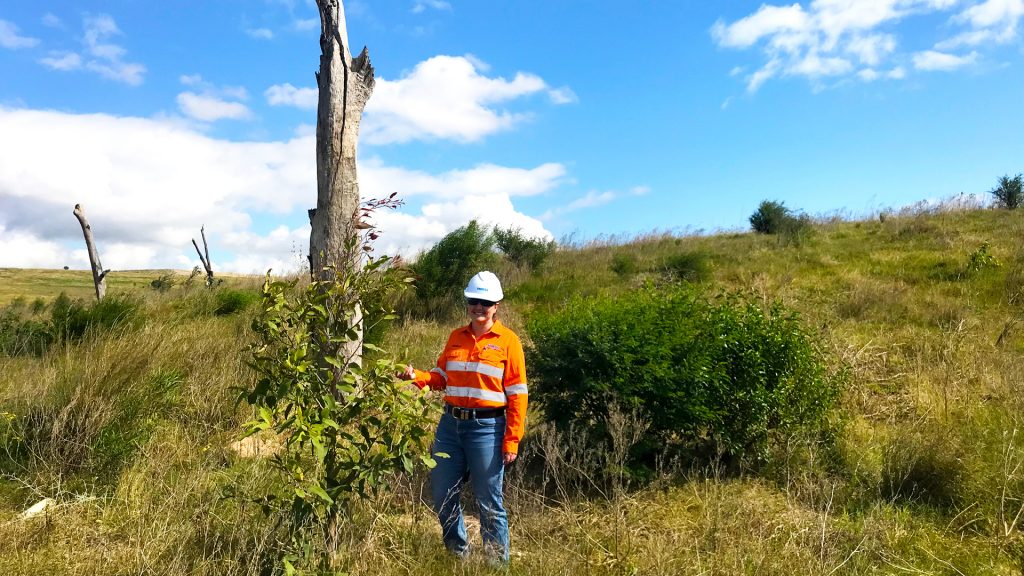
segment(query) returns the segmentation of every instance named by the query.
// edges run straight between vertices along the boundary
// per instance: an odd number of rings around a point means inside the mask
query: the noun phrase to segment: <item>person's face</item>
[[[467,298],[466,303],[468,314],[473,321],[482,324],[486,324],[492,321],[495,314],[498,308],[498,303],[472,298]]]

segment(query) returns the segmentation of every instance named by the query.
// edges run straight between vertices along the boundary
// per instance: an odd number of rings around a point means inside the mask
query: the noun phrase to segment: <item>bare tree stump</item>
[[[201,227],[201,235],[203,242],[203,251],[200,250],[194,238],[192,238],[192,242],[206,271],[207,276],[206,283],[208,287],[212,287],[214,284],[214,274],[210,260],[208,250],[208,245],[206,240],[204,227]]]
[[[76,204],[73,212],[81,225],[86,243],[93,276],[97,300],[103,300],[106,291],[105,278],[111,270],[104,270],[100,261],[99,255],[96,249],[91,228],[85,216],[80,204]]]

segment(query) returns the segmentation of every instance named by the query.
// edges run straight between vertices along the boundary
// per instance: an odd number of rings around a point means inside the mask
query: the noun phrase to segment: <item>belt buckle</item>
[[[458,420],[470,420],[472,417],[472,412],[466,409],[459,407],[453,407],[453,416]]]

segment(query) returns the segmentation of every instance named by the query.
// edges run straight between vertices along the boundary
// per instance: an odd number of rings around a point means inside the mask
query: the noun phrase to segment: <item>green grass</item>
[[[679,237],[663,234],[560,248],[534,273],[504,263],[497,271],[509,294],[499,315],[529,342],[525,319],[537,311],[556,309],[572,295],[622,294],[645,283],[678,282],[665,263],[699,271],[702,289],[742,291],[763,302],[778,301],[798,312],[833,366],[850,374],[832,446],[797,436],[776,446],[769,466],[736,474],[706,463],[666,462],[657,483],[641,489],[609,486],[584,473],[600,469],[570,438],[556,438],[533,411],[521,461],[510,470],[507,490],[513,541],[512,574],[1019,574],[1024,553],[1024,320],[1024,212],[938,209],[911,211],[868,220],[819,222],[798,244],[750,233]],[[148,286],[163,271],[111,272],[109,290],[131,292],[144,303],[136,325],[57,346],[40,357],[0,357],[0,572],[71,574],[262,574],[276,563],[274,547],[281,535],[251,500],[223,497],[229,492],[256,497],[273,479],[261,461],[240,458],[228,448],[250,413],[235,403],[235,388],[253,381],[244,357],[252,308],[219,317],[217,297],[202,289],[175,288],[162,295]],[[423,501],[425,478],[400,479],[385,497],[360,509],[348,527],[344,568],[353,574],[491,574],[478,557],[458,564],[442,552],[436,523]],[[83,271],[0,270],[0,304],[52,299],[61,292],[88,300],[92,294],[91,276]],[[421,369],[433,364],[448,332],[464,318],[403,319],[386,335],[383,346]],[[46,519],[17,520],[19,512],[43,497],[55,498],[60,505]],[[1001,266],[970,272],[969,257],[985,242]],[[232,284],[250,288],[257,280],[242,280]]]

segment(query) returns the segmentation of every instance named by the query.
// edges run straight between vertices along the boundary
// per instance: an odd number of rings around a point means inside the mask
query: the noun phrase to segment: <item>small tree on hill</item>
[[[495,243],[494,237],[486,227],[473,220],[466,225],[455,230],[444,237],[428,251],[421,255],[412,268],[417,277],[416,286],[416,295],[422,301],[437,299],[454,298],[465,285],[473,274],[491,265],[496,257],[493,251]]]
[[[532,238],[523,234],[521,229],[515,228],[504,229],[495,228],[493,232],[494,240],[499,250],[513,263],[517,266],[526,266],[533,270],[538,268],[556,248],[556,243],[552,241],[547,241],[541,238]]]
[[[749,221],[753,230],[758,233],[765,234],[774,234],[781,231],[787,219],[792,217],[791,211],[780,202],[766,200],[761,202],[758,209],[749,217]]]
[[[998,182],[998,186],[989,192],[995,196],[998,206],[1009,209],[1015,209],[1020,206],[1024,197],[1024,190],[1022,190],[1022,175],[1018,174],[1012,178],[1007,175],[1000,177]]]

